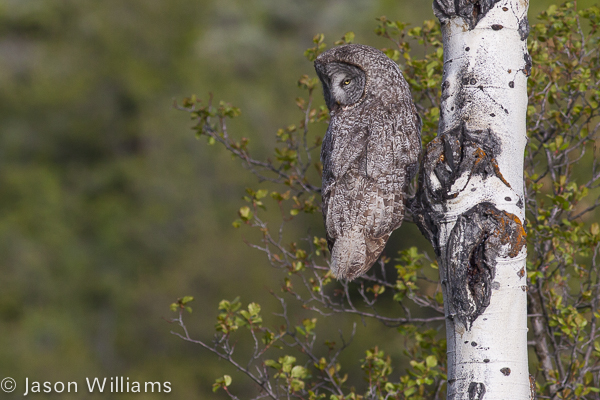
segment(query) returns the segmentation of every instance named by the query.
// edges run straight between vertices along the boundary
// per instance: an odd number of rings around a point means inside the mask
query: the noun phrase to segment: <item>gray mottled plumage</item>
[[[315,62],[315,68],[323,86],[325,100],[330,112],[331,120],[322,146],[321,159],[323,166],[322,189],[323,213],[331,256],[331,270],[337,278],[351,280],[365,273],[379,257],[392,231],[401,225],[404,215],[404,204],[407,186],[416,171],[421,148],[420,133],[420,121],[411,97],[408,85],[396,64],[380,51],[368,46],[351,44],[334,48],[320,55]]]

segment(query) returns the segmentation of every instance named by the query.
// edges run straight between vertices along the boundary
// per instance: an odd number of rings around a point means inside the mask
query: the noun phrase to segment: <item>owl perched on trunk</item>
[[[405,210],[406,188],[417,170],[421,148],[420,131],[420,119],[412,100],[408,85],[396,63],[379,50],[365,45],[350,44],[334,48],[320,55],[315,62],[315,69],[322,83],[324,96],[331,118],[322,146],[321,159],[323,166],[322,186],[323,212],[331,258],[331,270],[337,278],[351,280],[365,273],[379,257],[392,231],[401,225]]]

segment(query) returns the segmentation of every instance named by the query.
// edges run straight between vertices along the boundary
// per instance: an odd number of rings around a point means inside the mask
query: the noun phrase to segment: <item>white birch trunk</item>
[[[435,0],[434,10],[442,25],[444,49],[444,71],[440,121],[438,136],[428,147],[423,162],[415,211],[421,228],[433,243],[440,262],[440,276],[444,293],[448,347],[448,386],[447,399],[456,400],[525,400],[531,398],[527,353],[527,322],[524,230],[523,161],[526,140],[527,77],[532,67],[525,42],[528,32],[527,14],[528,0]]]

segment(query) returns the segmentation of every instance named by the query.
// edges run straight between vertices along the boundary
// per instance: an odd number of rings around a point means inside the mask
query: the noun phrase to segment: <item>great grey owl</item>
[[[420,131],[421,123],[410,94],[408,85],[396,63],[379,50],[365,45],[349,44],[334,48],[320,55],[315,62],[315,69],[322,83],[325,101],[330,112],[330,123],[322,145],[321,160],[323,165],[322,186],[322,207],[331,259],[330,265],[332,273],[339,279],[351,280],[367,272],[380,255],[392,231],[401,225],[404,215],[407,186],[416,172],[421,149]]]

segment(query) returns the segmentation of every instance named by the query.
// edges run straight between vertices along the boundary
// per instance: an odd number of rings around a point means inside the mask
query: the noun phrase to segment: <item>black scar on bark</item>
[[[519,198],[519,199],[516,204],[518,208],[519,207],[521,209],[525,208],[524,207],[522,198]]]
[[[531,56],[527,53],[525,53],[524,56],[525,66],[523,71],[528,78],[531,74],[532,65],[532,61]]]
[[[434,0],[433,5],[433,12],[442,24],[454,16],[460,16],[468,25],[471,31],[477,24],[499,0]]]
[[[530,28],[527,16],[526,16],[519,21],[518,32],[520,36],[521,41],[522,41],[526,40],[529,35],[530,31]]]
[[[473,382],[471,382],[468,390],[469,400],[482,400],[486,391],[485,386],[483,383]]]
[[[496,258],[501,257],[516,257],[526,243],[526,235],[521,222],[515,215],[496,208],[492,203],[485,202],[476,205],[458,217],[449,237],[446,252],[449,302],[454,313],[454,317],[464,325],[467,330],[471,329],[473,323],[485,310],[490,303],[496,270]]]
[[[443,101],[450,97],[450,91],[448,90],[450,87],[450,82],[447,80],[446,80],[442,83],[441,90],[442,88],[441,101]]]
[[[469,131],[464,123],[436,138],[428,144],[421,162],[417,194],[410,205],[412,213],[419,228],[423,234],[432,244],[439,257],[438,232],[438,224],[442,217],[435,212],[436,205],[444,206],[446,200],[456,197],[458,192],[452,194],[452,187],[457,179],[464,174],[468,175],[465,186],[469,183],[471,178],[479,174],[483,179],[493,176],[497,177],[508,186],[511,187],[502,176],[499,170],[495,157],[501,150],[500,141],[492,130],[483,130]],[[437,182],[433,182],[434,178]]]

